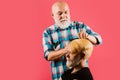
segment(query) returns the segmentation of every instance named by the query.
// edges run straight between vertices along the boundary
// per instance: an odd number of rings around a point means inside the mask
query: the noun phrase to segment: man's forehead
[[[68,5],[65,3],[57,3],[52,6],[52,11],[54,12],[57,11],[55,12],[64,11],[68,11],[69,9]]]
[[[66,2],[62,1],[57,1],[59,2],[55,2],[52,6],[52,7],[57,6],[68,6],[68,4]]]
[[[67,11],[68,13],[69,9],[66,7],[57,7],[55,8],[54,8],[53,12],[54,12],[58,13]]]

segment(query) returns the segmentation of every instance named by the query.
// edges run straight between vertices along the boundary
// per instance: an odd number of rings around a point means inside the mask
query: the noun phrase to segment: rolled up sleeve
[[[95,37],[97,41],[97,44],[96,45],[102,44],[102,39],[100,35],[92,30],[91,28],[90,30],[90,27],[85,25],[84,27],[86,31],[89,35],[91,35]]]
[[[42,44],[42,45],[44,52],[44,57],[47,61],[47,57],[50,52],[53,51],[52,43],[50,37],[50,36],[45,30],[43,33]]]

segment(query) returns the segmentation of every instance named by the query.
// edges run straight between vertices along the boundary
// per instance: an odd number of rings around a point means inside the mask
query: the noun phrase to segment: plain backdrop
[[[45,28],[49,27],[50,25],[54,24],[54,22],[51,16],[51,6],[56,0],[0,0],[0,80],[51,80],[51,78],[50,63],[44,59],[44,55],[42,47],[42,34]],[[120,42],[120,35],[119,37],[120,31],[120,1],[118,0],[66,0],[68,3],[70,7],[71,17],[72,21],[78,21],[83,22],[89,26],[95,31],[99,33],[102,37],[103,41],[103,45],[95,46],[93,53],[89,60],[89,66],[94,77],[94,80],[120,80],[120,74],[119,76],[120,68],[120,46],[119,48]]]

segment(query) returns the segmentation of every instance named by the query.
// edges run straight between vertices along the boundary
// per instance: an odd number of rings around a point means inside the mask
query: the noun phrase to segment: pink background
[[[52,3],[57,0],[4,0],[0,1],[0,80],[51,80],[50,65],[48,61],[47,61],[43,58],[42,41],[42,33],[45,28],[53,24],[54,22],[52,18],[51,17],[51,7]],[[92,55],[90,59],[89,60],[89,64],[90,68],[95,80],[120,80],[120,74],[119,76],[120,68],[119,62],[120,60],[120,51],[119,47],[120,43],[120,35],[119,37],[120,31],[119,32],[120,22],[120,1],[118,0],[67,0],[69,4],[71,12],[71,18],[74,22],[74,20],[81,21],[85,23],[90,26],[93,30],[101,34],[101,35],[103,39],[103,44],[95,47]]]

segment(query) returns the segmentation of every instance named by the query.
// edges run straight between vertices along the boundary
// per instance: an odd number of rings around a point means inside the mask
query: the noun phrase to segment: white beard
[[[62,29],[64,29],[68,27],[70,25],[71,21],[68,19],[63,19],[59,21],[55,20],[56,25]],[[63,23],[60,21],[65,20],[67,21]]]

